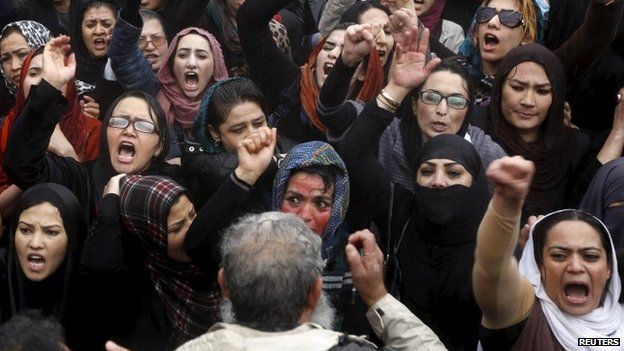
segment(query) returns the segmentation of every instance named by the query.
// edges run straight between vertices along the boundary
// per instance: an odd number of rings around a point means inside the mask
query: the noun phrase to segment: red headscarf
[[[174,120],[178,122],[184,129],[189,129],[193,127],[193,122],[199,111],[202,98],[195,101],[188,99],[180,88],[172,71],[170,63],[177,49],[177,45],[180,38],[189,34],[198,34],[204,37],[208,40],[213,55],[214,69],[212,77],[206,89],[216,81],[228,78],[228,72],[224,60],[221,48],[215,37],[206,31],[200,28],[190,27],[179,32],[174,38],[170,45],[162,67],[158,73],[158,80],[160,84],[160,90],[157,96],[157,99],[166,114],[169,127],[173,124]]]
[[[317,57],[326,41],[324,37],[316,46],[309,56],[306,64],[301,67],[300,98],[302,105],[304,111],[319,132],[325,133],[327,129],[318,117],[316,110],[316,105],[318,100],[319,90],[315,77],[314,72]],[[356,99],[360,101],[367,102],[373,99],[380,91],[384,82],[383,66],[379,57],[374,50],[369,58],[364,82],[358,94]]]
[[[66,93],[66,97],[69,102],[70,106],[67,112],[60,120],[59,125],[61,130],[73,147],[81,162],[87,162],[97,159],[99,151],[98,147],[101,122],[93,118],[88,117],[83,114],[79,101],[75,84],[73,80],[67,84]],[[24,61],[20,73],[20,84],[16,94],[16,102],[6,117],[0,129],[0,155],[4,155],[9,138],[12,126],[22,110],[26,102],[26,98],[22,87],[31,63],[33,57],[42,54],[42,50],[40,49],[29,54]],[[3,186],[12,184],[2,166],[1,157],[0,158],[0,186]]]
[[[435,0],[434,4],[431,7],[428,11],[420,16],[420,19],[425,27],[429,29],[433,37],[439,37],[441,33],[442,15],[444,10],[445,4],[445,0]]]

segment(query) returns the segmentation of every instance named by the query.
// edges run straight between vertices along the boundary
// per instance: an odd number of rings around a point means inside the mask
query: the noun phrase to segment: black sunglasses
[[[515,28],[519,26],[525,24],[521,13],[517,11],[513,10],[504,10],[498,11],[494,8],[490,7],[482,7],[477,10],[476,15],[476,21],[479,23],[486,23],[490,21],[495,15],[498,15],[500,22],[504,25],[510,28]]]

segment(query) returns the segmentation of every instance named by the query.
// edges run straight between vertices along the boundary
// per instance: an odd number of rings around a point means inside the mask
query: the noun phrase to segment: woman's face
[[[607,260],[607,254],[601,241],[600,234],[591,226],[585,222],[568,220],[558,223],[549,230],[542,252],[543,263],[540,269],[541,277],[548,295],[561,311],[573,315],[584,315],[592,311],[599,306],[608,280],[611,275],[611,268]]]
[[[85,11],[81,26],[83,42],[91,57],[96,58],[101,58],[107,55],[109,36],[111,35],[115,22],[115,15],[111,9],[105,6],[101,6],[99,7],[91,7]]]
[[[514,28],[507,27],[500,22],[499,15],[495,15],[489,22],[477,24],[477,33],[478,45],[485,73],[494,75],[495,69],[509,51],[521,44],[523,37],[523,26],[521,25]],[[519,7],[514,0],[491,0],[486,6],[498,10],[509,10],[518,11]]]
[[[460,129],[465,119],[468,108],[458,109],[449,107],[447,99],[443,99],[436,105],[427,104],[418,95],[413,102],[413,109],[416,113],[417,121],[421,131],[423,143],[436,136],[442,134],[456,134]],[[432,91],[444,96],[459,96],[468,99],[468,93],[466,85],[461,76],[447,71],[439,71],[430,75],[423,85],[421,92]]]
[[[505,119],[516,129],[519,134],[525,141],[530,142],[535,141],[539,136],[539,131],[542,124],[545,120],[547,116],[552,103],[552,87],[543,67],[537,63],[531,62],[523,62],[511,71],[504,83],[502,89],[501,110]]]
[[[40,83],[42,75],[42,54],[34,56],[32,59],[25,78],[21,88],[22,88],[25,98],[27,98],[29,94],[30,89],[32,85],[37,85]]]
[[[196,215],[194,207],[186,195],[181,195],[176,203],[172,207],[167,219],[168,241],[167,251],[169,257],[179,262],[191,262],[191,259],[186,252],[184,248],[184,240],[190,226]]]
[[[208,85],[212,80],[214,69],[214,60],[210,45],[206,38],[198,34],[189,34],[179,39],[173,62],[173,73],[176,80],[186,97],[194,101],[201,99]]]
[[[128,97],[121,100],[114,109],[111,115],[111,120],[114,116],[125,119],[131,122],[124,128],[117,128],[113,127],[109,124],[106,131],[107,135],[108,149],[112,166],[117,173],[138,174],[142,172],[148,168],[153,158],[159,155],[162,150],[162,146],[159,139],[157,120],[151,118],[149,107],[146,101],[140,98],[134,97]],[[133,125],[138,121],[142,121],[152,123],[155,127],[154,133],[148,133],[137,131]]]
[[[310,229],[321,237],[331,216],[334,190],[332,186],[326,189],[325,183],[319,175],[303,172],[299,172],[292,175],[288,181],[280,211],[287,213],[291,213],[303,220]]]
[[[371,8],[360,15],[360,24],[377,24],[381,25],[381,29],[375,38],[376,49],[383,65],[387,62],[388,57],[394,45],[394,38],[391,34],[388,26],[389,16],[382,10],[375,8]]]
[[[26,58],[31,51],[31,50],[24,36],[18,32],[13,32],[10,34],[5,36],[0,39],[0,58],[5,78],[13,83],[16,87],[19,86],[20,71],[23,63]]]
[[[156,19],[150,19],[144,22],[140,38],[140,46],[144,55],[152,66],[152,71],[157,72],[162,67],[163,61],[166,56],[168,48],[168,42],[162,25],[160,21]]]
[[[472,175],[466,170],[464,166],[450,159],[431,159],[422,163],[418,168],[416,180],[420,186],[432,188],[445,188],[454,185],[462,185],[467,187],[471,187],[473,179]]]
[[[266,116],[258,104],[249,101],[240,103],[234,106],[230,111],[224,122],[219,127],[217,132],[209,125],[209,131],[215,141],[221,142],[227,152],[235,155],[237,144],[259,128],[267,126]]]
[[[415,6],[415,8],[417,16],[420,16],[427,13],[431,7],[432,7],[435,2],[435,0],[414,0]]]
[[[68,239],[59,210],[49,203],[45,202],[26,209],[20,214],[15,235],[15,245],[20,266],[25,276],[30,280],[36,282],[42,281],[53,274],[65,260],[68,243]]]
[[[322,48],[317,56],[315,66],[315,77],[318,87],[321,88],[331,69],[340,55],[344,42],[345,30],[333,30],[328,36]]]

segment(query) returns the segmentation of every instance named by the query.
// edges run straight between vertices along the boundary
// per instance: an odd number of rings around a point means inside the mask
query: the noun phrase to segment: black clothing
[[[325,136],[315,128],[302,108],[300,96],[301,69],[284,54],[277,46],[274,41],[268,24],[274,14],[293,0],[252,0],[244,3],[240,8],[237,15],[237,19],[240,41],[245,57],[249,65],[252,76],[264,94],[268,111],[274,111],[269,117],[269,124],[277,129],[279,134],[297,142],[303,142],[315,140],[326,140]]]

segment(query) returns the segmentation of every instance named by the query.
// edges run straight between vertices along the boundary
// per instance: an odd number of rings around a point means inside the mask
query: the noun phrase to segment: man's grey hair
[[[260,214],[246,216],[224,231],[221,247],[222,261],[225,279],[230,295],[234,317],[238,323],[257,330],[270,331],[287,330],[296,326],[308,302],[309,294],[317,278],[321,275],[324,265],[321,255],[321,238],[313,232],[296,216],[279,212],[267,212]]]

